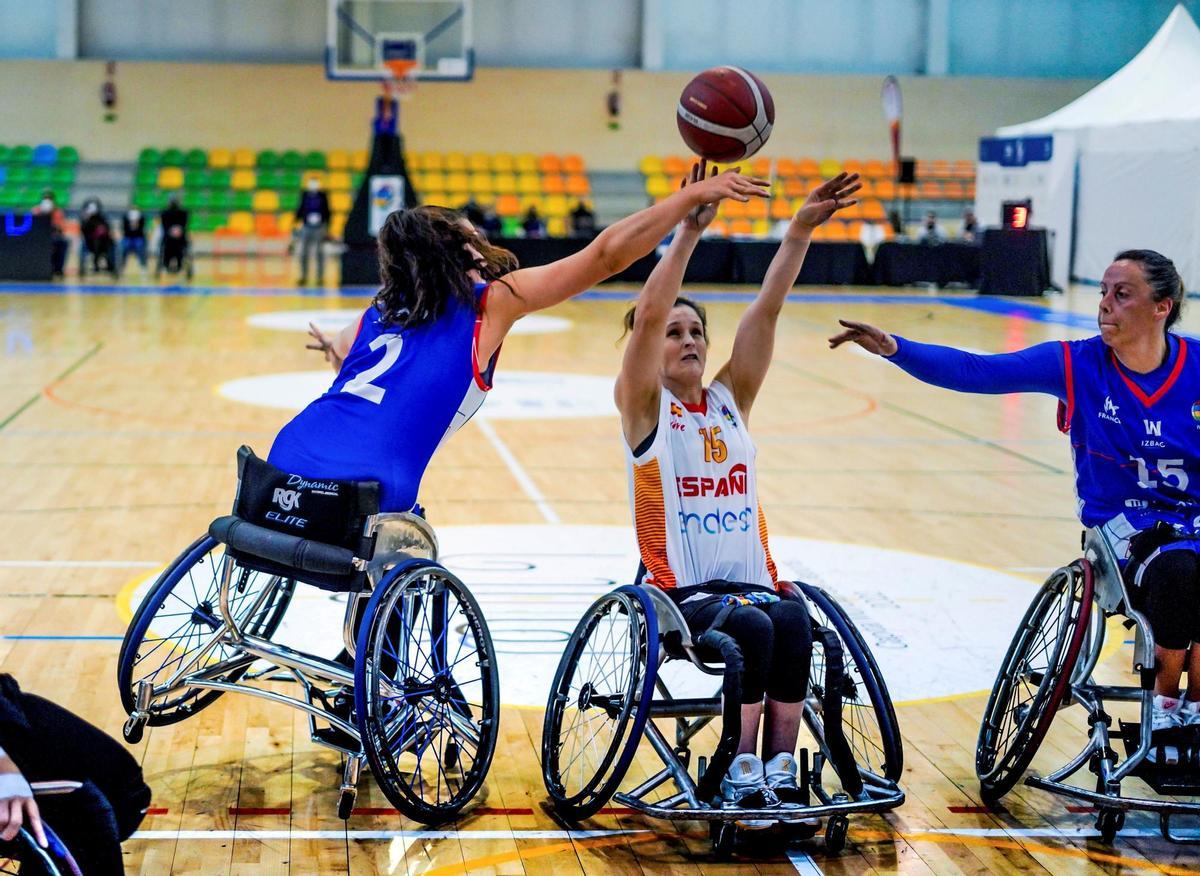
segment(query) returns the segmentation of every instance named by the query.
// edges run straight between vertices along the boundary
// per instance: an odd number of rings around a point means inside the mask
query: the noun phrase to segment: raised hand
[[[718,209],[716,201],[698,204],[683,220],[683,224],[687,227],[698,232],[703,231],[715,219]],[[701,159],[698,164],[694,164],[689,175],[681,181],[681,188],[686,188],[689,184],[693,185],[706,179],[717,175],[717,169],[714,165],[709,173],[706,159]]]
[[[852,197],[861,187],[858,173],[848,174],[843,172],[822,184],[811,192],[793,218],[793,223],[803,228],[811,230],[828,220],[835,212],[858,203],[857,199]]]
[[[317,342],[306,344],[306,349],[315,350],[322,352],[326,362],[332,365],[337,370],[339,371],[343,360],[337,354],[334,348],[333,341],[322,332],[314,323],[310,322],[308,334]]]
[[[839,320],[839,324],[846,330],[829,339],[830,348],[834,349],[846,342],[854,342],[867,351],[877,355],[888,356],[894,355],[898,349],[898,344],[891,335],[869,324],[843,320]]]
[[[714,204],[726,198],[748,203],[751,197],[768,197],[770,184],[768,180],[742,176],[739,168],[733,168],[686,186],[686,190],[692,192],[697,204]]]

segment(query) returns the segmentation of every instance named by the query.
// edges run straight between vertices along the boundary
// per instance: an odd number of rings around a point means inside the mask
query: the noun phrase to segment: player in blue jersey
[[[278,433],[268,458],[275,467],[306,477],[380,481],[382,511],[407,511],[415,505],[422,475],[437,446],[475,413],[489,388],[500,347],[509,329],[523,315],[560,303],[619,272],[650,251],[692,208],[730,198],[766,197],[765,183],[729,171],[680,190],[662,201],[608,227],[580,252],[546,265],[518,270],[513,254],[488,244],[458,212],[434,206],[391,213],[378,236],[382,289],[357,322],[330,339],[314,328],[315,345],[338,372],[330,390],[312,402]]]
[[[1086,527],[1103,526],[1116,547],[1132,596],[1147,616],[1155,635],[1157,664],[1153,729],[1200,723],[1200,646],[1188,648],[1200,640],[1200,347],[1169,330],[1179,320],[1185,285],[1171,260],[1149,249],[1119,252],[1102,277],[1098,315],[1099,335],[1080,341],[1043,343],[1014,353],[978,356],[948,347],[916,343],[865,324],[841,320],[845,331],[830,339],[831,348],[850,341],[887,358],[922,381],[961,391],[986,393],[1041,392],[1059,398],[1059,427],[1070,435],[1074,458],[1079,517]],[[1185,662],[1189,673],[1186,696],[1181,698],[1179,688]]]

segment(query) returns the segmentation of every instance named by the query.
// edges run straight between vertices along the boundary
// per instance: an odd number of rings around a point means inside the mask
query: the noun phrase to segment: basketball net
[[[417,81],[414,75],[417,64],[415,60],[402,59],[400,60],[388,60],[383,62],[392,76],[383,80],[383,88],[386,95],[407,101],[415,92],[417,85]]]

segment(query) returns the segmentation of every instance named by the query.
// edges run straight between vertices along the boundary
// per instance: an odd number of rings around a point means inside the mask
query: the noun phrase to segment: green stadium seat
[[[29,181],[37,186],[45,186],[51,183],[51,168],[43,165],[34,165],[30,170]]]
[[[212,209],[227,212],[233,209],[234,193],[227,189],[218,189],[213,191],[212,200]]]
[[[279,174],[279,188],[297,190],[301,187],[302,177],[300,171],[291,170],[289,171],[284,171]]]
[[[326,157],[324,152],[315,150],[305,153],[303,160],[303,166],[307,169],[325,169],[326,165]]]
[[[60,165],[52,169],[51,176],[51,181],[54,186],[59,187],[69,187],[74,184],[75,170],[73,165]]]
[[[209,187],[216,189],[229,189],[231,181],[231,171],[227,169],[212,169],[209,174]]]
[[[211,205],[213,196],[211,190],[201,188],[187,190],[184,195],[183,202],[185,207],[190,210],[208,209]]]
[[[264,189],[275,189],[281,186],[280,178],[281,174],[275,170],[266,170],[260,169],[258,176],[258,187]]]
[[[144,211],[153,209],[155,201],[156,190],[149,187],[140,187],[134,190],[132,201],[133,206]]]
[[[509,237],[518,237],[522,236],[523,231],[521,218],[517,217],[507,217],[502,220],[502,236]]]
[[[184,186],[188,189],[199,189],[208,187],[210,178],[207,170],[201,169],[190,169],[185,171],[184,180]]]
[[[184,158],[183,165],[189,168],[203,168],[207,166],[208,159],[207,154],[204,150],[197,148],[193,148],[187,152]]]
[[[259,152],[256,159],[256,166],[261,170],[274,170],[280,166],[280,156],[276,151],[267,149]]]
[[[17,192],[15,189],[4,188],[0,190],[0,208],[12,208],[16,206]]]
[[[361,173],[356,173],[351,175],[351,191],[357,191],[361,186],[365,175]]]
[[[11,152],[9,147],[5,145],[0,145],[0,166],[7,165]]]
[[[18,145],[13,147],[10,153],[8,161],[11,164],[27,164],[31,162],[33,155],[33,149],[27,145]]]
[[[57,163],[61,166],[72,166],[78,163],[79,159],[79,154],[77,149],[72,146],[63,146],[58,150],[57,157]]]
[[[158,171],[156,166],[141,166],[136,172],[135,177],[135,184],[139,187],[153,187],[157,185]]]
[[[19,209],[30,209],[40,202],[42,194],[42,189],[38,188],[26,187],[20,189],[18,202],[16,206]]]
[[[7,181],[9,185],[24,186],[30,182],[31,174],[31,169],[28,165],[15,164],[11,163],[8,167]]]
[[[252,208],[253,196],[253,192],[249,191],[238,191],[233,193],[232,208],[235,211],[250,211]]]
[[[281,166],[286,169],[291,170],[301,170],[304,166],[303,156],[296,150],[286,150],[281,157]]]
[[[300,193],[297,187],[292,187],[287,189],[283,189],[278,192],[280,205],[281,209],[286,211],[293,212],[299,207]]]
[[[70,190],[67,188],[53,188],[55,203],[61,206],[68,204],[70,196]]]
[[[170,148],[163,151],[161,158],[161,164],[168,166],[173,166],[177,167],[183,165],[185,157],[183,151],[177,148]]]
[[[160,151],[152,147],[146,147],[141,150],[139,154],[138,161],[139,166],[152,167],[156,167],[162,164],[162,155]]]

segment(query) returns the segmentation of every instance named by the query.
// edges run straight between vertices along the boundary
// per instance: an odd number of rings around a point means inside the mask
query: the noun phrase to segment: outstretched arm
[[[769,267],[760,291],[739,322],[730,359],[718,372],[714,379],[730,388],[743,419],[748,420],[750,410],[764,380],[772,358],[777,321],[787,295],[795,283],[809,247],[813,230],[839,210],[857,203],[853,196],[861,187],[858,175],[841,173],[810,193],[803,206],[793,217],[784,238]]]
[[[334,335],[326,335],[315,323],[309,322],[309,334],[313,342],[306,345],[306,349],[316,350],[322,352],[326,360],[333,368],[334,372],[339,372],[342,364],[352,346],[361,324],[361,316],[358,322],[351,323]]]
[[[989,394],[1036,392],[1048,394],[1065,401],[1067,395],[1063,348],[1062,342],[1052,341],[1010,353],[986,355],[974,354],[951,347],[920,343],[894,336],[868,324],[838,320],[846,330],[829,339],[831,349],[847,342],[855,342],[868,351],[883,356],[916,378],[930,384],[958,391]]]
[[[680,289],[687,265],[704,229],[716,217],[716,204],[706,204],[692,210],[679,226],[666,253],[653,270],[639,295],[634,314],[634,323],[614,392],[627,445],[632,449],[637,447],[656,426],[661,395],[661,365],[666,323]],[[706,178],[706,162],[702,161],[692,169],[690,180],[692,186]],[[686,188],[689,182],[685,180],[682,187]]]

